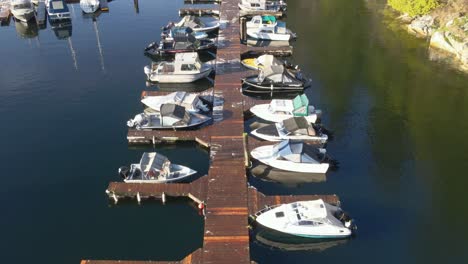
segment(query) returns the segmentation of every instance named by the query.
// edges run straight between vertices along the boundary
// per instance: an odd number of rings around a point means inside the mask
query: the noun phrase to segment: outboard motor
[[[129,171],[130,171],[128,167],[124,166],[123,166],[119,168],[118,171],[119,174],[122,179],[127,179]]]

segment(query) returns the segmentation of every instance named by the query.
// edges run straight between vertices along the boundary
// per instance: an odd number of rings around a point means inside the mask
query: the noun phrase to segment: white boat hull
[[[291,35],[289,34],[280,34],[274,33],[258,32],[257,29],[253,30],[249,30],[248,28],[247,33],[247,35],[252,38],[260,40],[264,40],[281,41],[288,41],[291,39]]]
[[[267,121],[274,122],[276,123],[281,122],[289,118],[293,117],[293,115],[289,114],[274,114],[270,112],[269,111],[269,105],[267,104],[259,104],[261,105],[256,105],[249,109],[256,116]],[[316,123],[316,122],[318,118],[318,114],[322,112],[319,110],[315,110],[314,106],[309,106],[309,111],[311,114],[307,116],[305,116],[306,120],[310,123]]]
[[[296,163],[291,161],[285,160],[278,160],[276,156],[271,156],[273,146],[263,146],[255,149],[251,151],[251,156],[255,159],[269,166],[282,170],[295,172],[314,173],[325,173],[328,171],[329,165],[328,163]]]
[[[85,2],[81,1],[80,4],[80,6],[83,12],[88,14],[96,12],[99,8],[99,2],[97,1],[93,3],[94,2]]]
[[[175,182],[181,181],[197,173],[197,171],[191,169],[185,166],[180,165],[176,164],[172,164],[170,169],[175,169],[176,171],[171,172],[172,175],[176,173],[181,174],[177,177],[171,178],[172,177],[161,179],[137,180],[128,179],[124,179],[124,182],[129,183],[152,183],[157,184]]]
[[[35,14],[33,9],[21,9],[17,10],[13,9],[10,9],[11,12],[15,18],[16,19],[23,22],[27,22],[31,20],[34,16],[35,18]]]
[[[250,133],[256,137],[257,137],[266,141],[274,142],[286,140],[294,140],[311,141],[320,142],[318,143],[324,144],[327,142],[328,138],[329,137],[325,135],[321,136],[317,136],[299,135],[276,136],[275,136],[258,133],[256,128],[256,130],[255,130]]]
[[[152,82],[167,83],[189,83],[194,82],[203,78],[205,78],[209,76],[212,70],[211,68],[203,71],[199,73],[191,74],[160,74],[153,72],[154,73],[149,73],[150,69],[147,65],[145,68],[145,73],[147,73],[147,74],[148,80]]]
[[[343,226],[338,226],[325,224],[312,226],[305,226],[297,225],[290,223],[286,221],[282,221],[276,218],[275,214],[281,212],[288,210],[284,207],[289,206],[284,204],[263,213],[256,218],[256,222],[267,228],[275,230],[279,232],[295,236],[303,237],[308,238],[320,238],[324,239],[339,238],[345,238],[351,236],[352,232],[350,229]]]

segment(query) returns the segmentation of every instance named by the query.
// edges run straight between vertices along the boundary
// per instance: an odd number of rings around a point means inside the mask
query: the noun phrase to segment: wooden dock
[[[204,93],[212,96],[214,124],[195,130],[168,131],[156,130],[143,131],[130,129],[127,136],[129,143],[156,144],[161,141],[195,140],[210,149],[209,173],[190,183],[158,184],[131,184],[120,182],[111,182],[106,191],[110,199],[116,202],[125,198],[137,199],[140,203],[142,199],[153,198],[160,199],[164,202],[171,197],[188,197],[204,208],[205,220],[203,246],[180,261],[136,261],[114,260],[82,260],[80,264],[138,264],[161,263],[225,263],[250,264],[249,233],[249,216],[254,214],[266,206],[303,200],[323,199],[332,204],[339,204],[339,198],[334,195],[267,196],[248,186],[246,168],[249,158],[247,149],[260,144],[267,144],[258,140],[249,140],[244,133],[244,113],[253,105],[266,102],[244,96],[241,92],[241,78],[252,72],[243,68],[240,63],[241,54],[250,52],[267,53],[268,49],[246,47],[240,43],[239,11],[238,4],[240,0],[224,0],[219,7],[218,12],[221,20],[229,23],[219,31],[218,42],[223,42],[218,47],[216,59],[216,74],[214,87]],[[141,96],[148,95],[165,94],[160,92],[144,92]]]
[[[219,9],[215,7],[209,8],[204,8],[190,7],[186,7],[188,8],[183,8],[179,9],[179,16],[191,15],[200,16],[219,16],[220,12],[220,10]]]
[[[11,13],[10,12],[10,3],[8,2],[0,2],[0,22],[5,23],[3,22],[7,22],[10,18]]]

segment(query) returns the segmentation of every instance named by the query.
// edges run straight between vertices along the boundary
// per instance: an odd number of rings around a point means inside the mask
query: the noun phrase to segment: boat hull
[[[31,20],[35,15],[34,9],[26,10],[23,9],[21,10],[10,9],[10,11],[16,19],[23,22],[27,22]]]
[[[288,41],[291,39],[291,35],[289,34],[285,34],[269,33],[257,32],[257,30],[247,30],[247,35],[252,38],[254,39],[263,40],[282,41]]]
[[[329,165],[328,163],[296,163],[291,161],[283,160],[279,160],[274,156],[269,156],[264,153],[271,153],[274,146],[263,146],[252,150],[251,155],[252,157],[260,162],[272,167],[282,170],[288,171],[310,173],[325,173],[328,171]]]
[[[179,182],[184,180],[197,173],[197,171],[191,169],[185,166],[180,165],[176,164],[172,164],[171,169],[175,169],[176,171],[175,172],[171,172],[171,174],[175,173],[180,174],[178,177],[161,179],[153,179],[147,180],[135,179],[137,180],[129,179],[124,179],[124,182],[129,183],[146,183],[159,184],[175,182]]]
[[[167,83],[189,83],[208,77],[212,70],[213,69],[208,69],[204,71],[196,74],[161,74],[153,73],[146,75],[148,76],[148,80],[152,82]]]
[[[311,142],[315,142],[320,144],[324,144],[327,142],[328,138],[327,136],[315,136],[301,135],[281,136],[276,136],[259,133],[257,130],[255,130],[251,132],[251,134],[258,138],[268,141],[274,142],[286,140],[299,140]]]
[[[267,104],[259,104],[261,105],[256,105],[251,108],[250,111],[256,116],[264,120],[277,123],[285,120],[289,118],[294,117],[293,115],[283,114],[273,114],[268,111],[269,105]],[[306,120],[310,123],[316,123],[321,112],[320,110],[315,110],[314,106],[309,106],[309,111],[311,114],[307,116],[305,116]]]
[[[80,6],[83,12],[89,14],[96,12],[99,8],[99,2],[94,3],[86,2],[80,2]]]

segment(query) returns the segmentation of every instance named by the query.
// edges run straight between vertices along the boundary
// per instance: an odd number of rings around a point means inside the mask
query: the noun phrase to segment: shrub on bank
[[[439,1],[437,0],[388,0],[388,4],[394,9],[400,12],[409,14],[411,16],[423,15],[428,13],[430,11],[435,8],[439,5]]]

